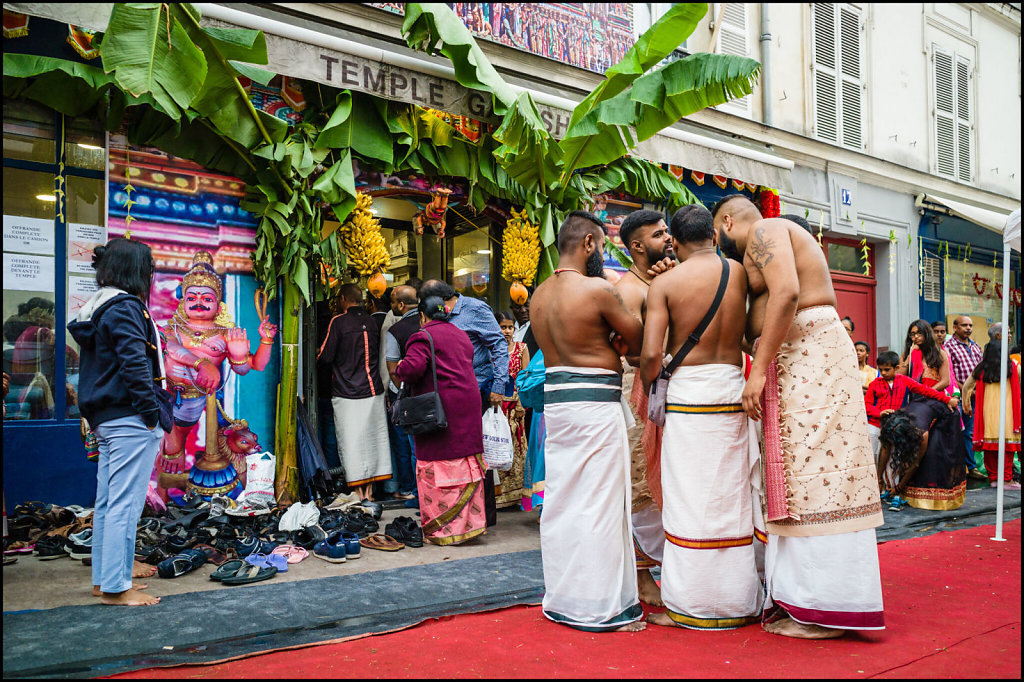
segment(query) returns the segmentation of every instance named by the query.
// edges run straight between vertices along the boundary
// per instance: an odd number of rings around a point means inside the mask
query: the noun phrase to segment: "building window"
[[[812,27],[813,81],[812,85],[813,97],[814,133],[816,138],[860,151],[865,148],[863,129],[863,111],[864,89],[862,61],[863,29],[861,8],[845,4],[815,3],[811,5]]]
[[[941,176],[969,183],[972,179],[973,141],[971,117],[972,113],[971,92],[972,64],[968,58],[933,44],[932,49],[933,79],[933,108],[935,119],[935,171]]]
[[[78,418],[78,348],[64,327],[96,289],[95,274],[91,266],[92,249],[106,241],[105,214],[106,199],[104,178],[106,158],[105,135],[92,121],[67,119],[37,105],[17,100],[5,103],[3,122],[4,153],[3,160],[4,196],[3,200],[4,274],[3,301],[4,343],[3,369],[10,377],[10,389],[5,399],[7,420],[59,420]]]
[[[746,57],[750,55],[748,40],[749,7],[753,6],[745,3],[715,3],[715,20],[721,24],[717,27],[719,34],[715,49],[716,53],[735,55]],[[746,117],[751,117],[751,95],[738,99],[732,100],[716,107],[716,109]]]

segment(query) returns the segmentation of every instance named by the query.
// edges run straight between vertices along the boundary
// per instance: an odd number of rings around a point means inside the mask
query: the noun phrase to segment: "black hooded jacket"
[[[68,329],[81,348],[79,392],[79,405],[81,413],[93,428],[104,422],[131,415],[140,415],[147,427],[154,428],[160,422],[160,406],[156,391],[164,390],[155,382],[159,375],[158,348],[155,328],[143,303],[135,296],[121,293],[100,304],[90,315],[83,315],[68,324]]]

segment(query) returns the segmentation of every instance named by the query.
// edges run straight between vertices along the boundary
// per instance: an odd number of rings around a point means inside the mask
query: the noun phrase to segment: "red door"
[[[868,258],[869,274],[865,276],[861,248],[859,242],[851,240],[833,239],[825,239],[824,244],[838,305],[839,317],[850,317],[854,324],[853,341],[866,341],[872,347],[870,357],[874,358],[880,350],[876,345],[876,320],[874,256],[873,249],[869,252]]]

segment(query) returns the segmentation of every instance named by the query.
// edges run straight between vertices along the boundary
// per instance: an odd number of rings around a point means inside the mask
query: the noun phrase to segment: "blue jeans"
[[[104,593],[121,593],[131,588],[137,526],[145,501],[147,488],[164,431],[158,426],[148,430],[140,416],[134,415],[104,422],[95,428],[99,446],[96,501],[93,518],[92,553],[92,585],[98,585]]]
[[[960,411],[964,426],[963,431],[963,438],[966,450],[966,464],[969,469],[976,469],[977,465],[974,454],[973,441],[974,419],[974,397],[972,394],[971,403],[972,410],[970,416],[964,415],[962,407]]]
[[[415,473],[416,461],[414,451],[414,443],[413,436],[407,433],[389,419],[388,421],[394,477],[388,482],[394,482],[395,490],[384,490],[388,492],[398,492],[402,494],[417,494],[417,487]]]

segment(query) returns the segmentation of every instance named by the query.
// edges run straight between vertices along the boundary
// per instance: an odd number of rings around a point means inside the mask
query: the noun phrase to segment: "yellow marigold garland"
[[[520,281],[527,286],[531,285],[536,274],[540,253],[539,227],[530,223],[525,210],[517,212],[512,210],[513,218],[508,221],[503,234],[503,256],[502,277],[510,282]]]
[[[370,275],[378,271],[386,270],[390,265],[390,255],[386,247],[379,220],[369,211],[373,200],[369,194],[358,192],[356,206],[338,230],[340,240],[345,249],[348,263],[362,275]]]

